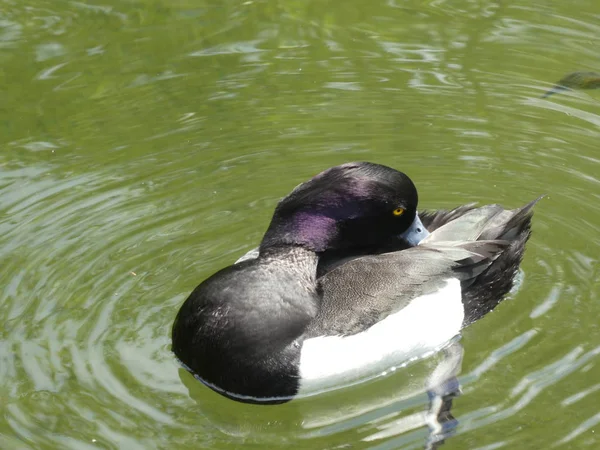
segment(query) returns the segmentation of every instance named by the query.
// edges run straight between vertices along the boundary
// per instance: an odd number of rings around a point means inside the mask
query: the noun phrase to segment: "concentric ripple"
[[[597,71],[598,8],[557,4],[398,1],[329,3],[112,1],[5,1],[0,11],[0,76],[6,87],[0,111],[0,400],[0,448],[69,449],[257,448],[334,449],[458,448],[463,449],[598,448],[600,353],[598,292],[600,232],[599,90],[576,90],[539,98],[558,80],[571,71]],[[327,167],[351,160],[372,160],[405,170],[417,182],[422,208],[446,208],[474,201],[516,207],[542,194],[517,289],[494,312],[465,330],[460,341],[465,353],[458,379],[463,393],[452,400],[452,419],[443,424],[432,420],[430,379],[446,363],[444,352],[387,373],[375,380],[273,408],[237,404],[208,390],[178,366],[170,351],[170,328],[179,305],[199,282],[257,245],[278,199],[299,183]]]

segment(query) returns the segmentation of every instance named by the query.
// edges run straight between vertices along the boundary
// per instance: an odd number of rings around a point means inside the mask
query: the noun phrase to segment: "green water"
[[[523,282],[512,298],[463,333],[462,393],[451,410],[459,422],[456,435],[447,440],[442,449],[597,449],[600,445],[600,351],[598,261],[600,242],[600,91],[569,91],[544,99],[538,98],[567,72],[600,70],[600,5],[597,1],[549,2],[533,7],[530,2],[440,1],[305,1],[93,0],[1,0],[0,5],[0,421],[0,449],[221,449],[240,448],[373,449],[423,448],[428,429],[417,420],[428,405],[421,379],[432,361],[423,361],[364,385],[276,407],[243,406],[212,393],[179,368],[170,352],[170,327],[180,304],[199,282],[258,244],[276,201],[301,182],[329,166],[352,160],[369,160],[407,171],[419,188],[422,208],[449,207],[473,201],[516,207],[544,193],[549,196],[536,207],[534,230],[523,265]]]

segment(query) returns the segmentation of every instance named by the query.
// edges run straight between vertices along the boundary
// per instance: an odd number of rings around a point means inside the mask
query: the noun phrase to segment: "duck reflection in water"
[[[423,448],[427,450],[438,449],[459,430],[459,421],[452,415],[453,400],[461,394],[459,379],[464,351],[459,336],[436,355],[400,368],[386,376],[353,387],[331,391],[311,397],[300,399],[271,408],[239,403],[232,409],[231,401],[205,388],[184,368],[177,371],[181,382],[187,389],[187,395],[196,403],[195,410],[209,423],[230,439],[251,440],[265,448],[295,448],[282,444],[282,438],[289,443],[304,442],[311,448],[378,448],[379,443],[384,448]],[[378,388],[374,393],[373,386]]]
[[[426,390],[429,402],[428,407],[425,411],[400,418],[387,424],[378,426],[378,431],[364,438],[363,441],[371,442],[384,439],[389,439],[406,433],[411,430],[427,426],[428,432],[424,449],[433,450],[440,448],[445,442],[450,437],[456,432],[459,422],[451,413],[454,399],[461,394],[460,384],[458,379],[461,369],[464,349],[457,337],[450,345],[443,350],[443,357],[431,372],[426,382]]]

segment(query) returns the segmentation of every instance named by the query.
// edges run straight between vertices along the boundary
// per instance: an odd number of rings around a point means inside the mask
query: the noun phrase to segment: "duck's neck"
[[[310,286],[314,286],[316,282],[317,267],[319,258],[318,254],[313,251],[300,246],[288,246],[261,247],[259,259],[266,264],[275,263],[280,267],[298,273],[298,276]]]
[[[281,218],[275,214],[261,242],[261,251],[267,247],[282,247],[297,246],[312,250],[315,252],[322,252],[330,248],[334,247],[339,238],[339,233],[338,224],[335,218],[316,212],[310,212],[298,211],[290,217]]]

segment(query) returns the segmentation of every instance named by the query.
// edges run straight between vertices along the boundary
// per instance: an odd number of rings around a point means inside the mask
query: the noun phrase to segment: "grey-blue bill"
[[[429,232],[422,223],[418,213],[417,213],[412,223],[408,229],[403,233],[399,236],[402,238],[411,246],[416,246],[430,234]]]

